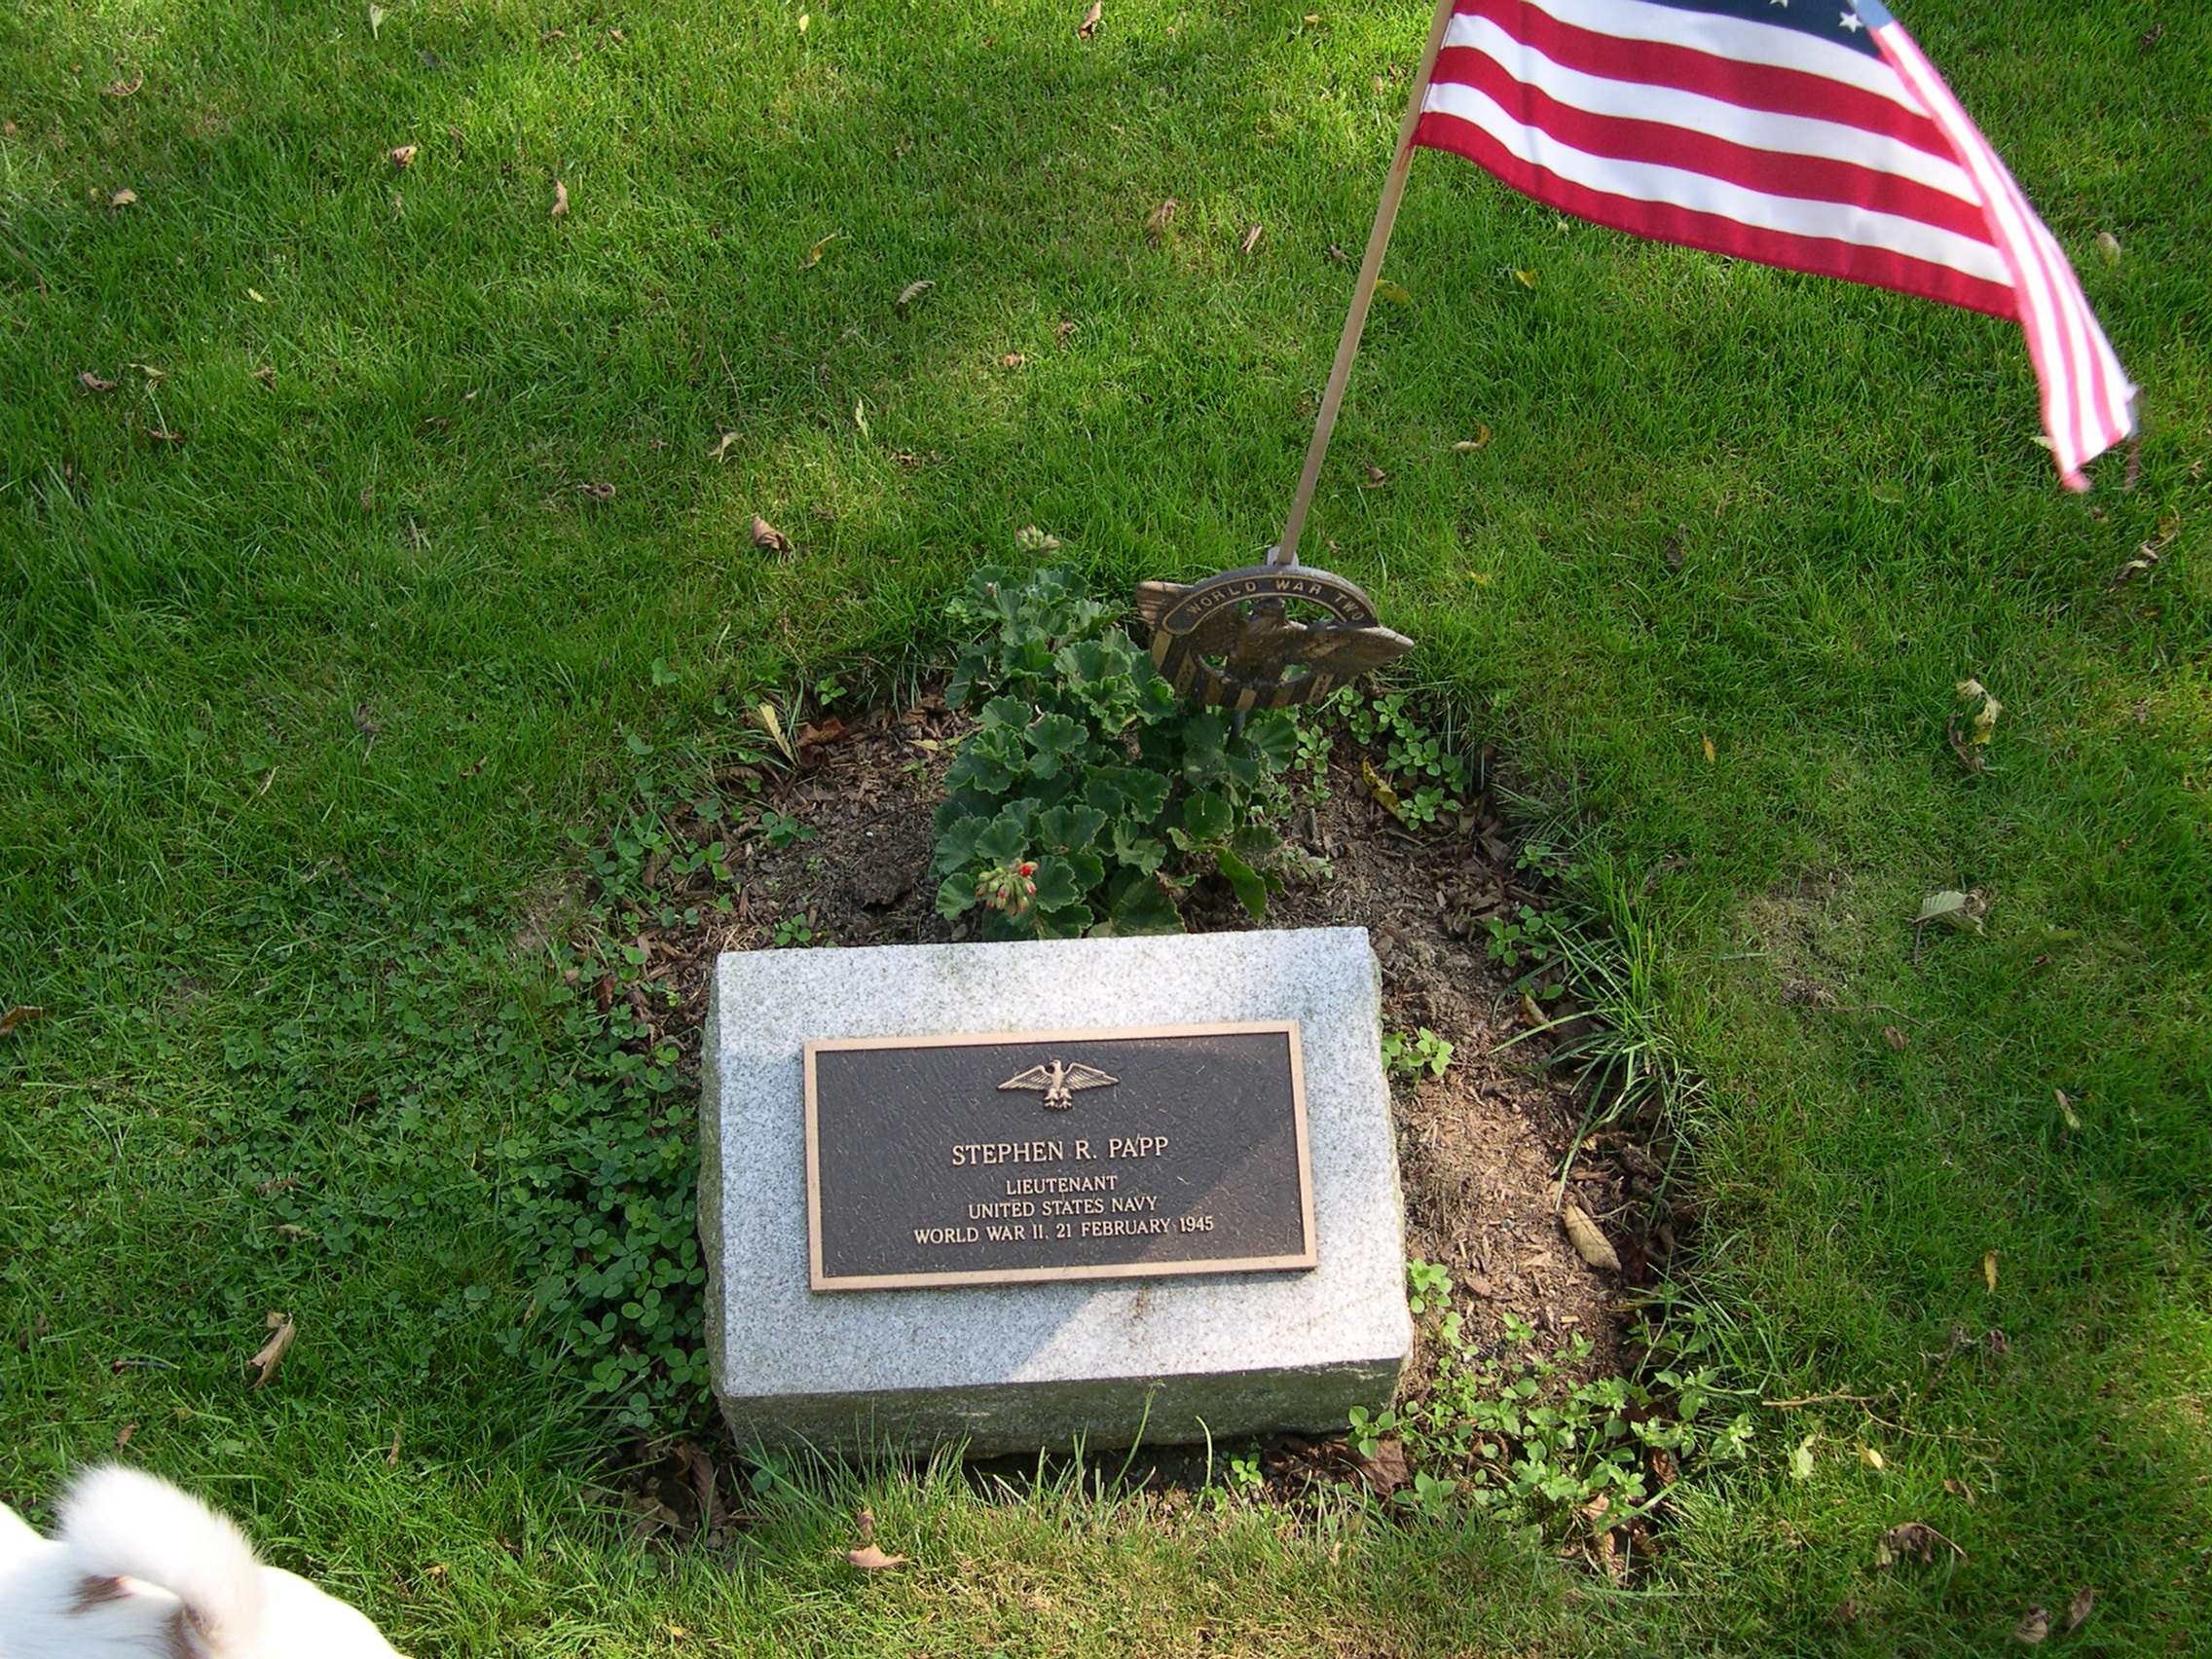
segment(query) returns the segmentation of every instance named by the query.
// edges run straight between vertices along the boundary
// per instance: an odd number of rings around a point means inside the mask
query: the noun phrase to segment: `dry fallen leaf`
[[[719,462],[723,461],[730,447],[739,440],[741,434],[734,430],[725,430],[719,434],[718,442],[708,453],[708,458]]]
[[[1621,1271],[1621,1263],[1613,1247],[1590,1217],[1575,1203],[1568,1201],[1561,1205],[1560,1216],[1563,1227],[1577,1252],[1588,1265],[1603,1272],[1616,1273]]]
[[[862,1508],[856,1518],[862,1541],[862,1548],[846,1552],[846,1558],[852,1565],[865,1570],[876,1570],[904,1565],[906,1557],[886,1555],[874,1542],[875,1519],[870,1509]]]
[[[1527,288],[1533,289],[1537,283],[1538,271],[1532,269],[1516,269],[1513,273],[1516,279]]]
[[[1709,734],[1701,734],[1701,740],[1703,753],[1706,763],[1710,765],[1716,763],[1716,749]]]
[[[1358,487],[1365,489],[1375,489],[1382,487],[1387,481],[1387,474],[1380,467],[1371,462],[1365,464],[1366,482]]]
[[[181,445],[185,440],[184,433],[150,426],[147,430],[147,435],[159,441]]]
[[[936,287],[935,280],[923,278],[909,283],[899,295],[896,304],[903,308]]]
[[[0,1037],[9,1036],[20,1025],[49,1016],[49,1009],[33,1005],[17,1005],[9,1008],[5,1014],[0,1015]]]
[[[833,241],[842,238],[842,233],[831,233],[812,244],[809,250],[799,263],[799,269],[804,270],[812,267],[820,262],[828,246]]]
[[[1880,1451],[1870,1446],[1862,1445],[1860,1449],[1861,1460],[1864,1466],[1877,1472],[1886,1471],[1887,1459]]]
[[[580,492],[589,499],[597,503],[602,503],[612,498],[616,493],[616,486],[608,481],[594,481],[579,486]]]
[[[293,1344],[297,1333],[297,1328],[288,1313],[271,1312],[266,1323],[272,1334],[263,1346],[247,1363],[260,1373],[252,1386],[257,1389],[265,1385]]]
[[[1362,1480],[1377,1496],[1386,1497],[1413,1483],[1412,1473],[1401,1440],[1394,1438],[1379,1440],[1374,1456],[1355,1456],[1355,1466]]]
[[[793,550],[793,544],[787,536],[765,519],[756,514],[752,517],[751,534],[754,546],[781,554],[790,554]]]
[[[1241,253],[1249,257],[1260,241],[1264,233],[1264,227],[1259,224],[1253,224],[1241,240],[1240,246]]]
[[[771,739],[786,757],[795,763],[796,755],[777,711],[772,704],[764,702],[754,710],[755,720]]]
[[[401,1446],[401,1429],[395,1428],[387,1451],[387,1466],[396,1467]]]
[[[1102,0],[1093,0],[1076,32],[1080,38],[1088,39],[1094,37],[1098,30],[1102,16]]]
[[[419,148],[417,144],[409,143],[394,148],[388,152],[388,160],[395,168],[403,169],[410,166],[416,158]]]
[[[1977,680],[1970,679],[1959,682],[1955,688],[1958,696],[1964,701],[1977,705],[1972,709],[1970,741],[1976,745],[1987,745],[1991,740],[1995,724],[2002,708],[1998,700],[1984,688]]]
[[[999,360],[999,365],[1004,368],[1014,369],[1022,367],[1025,363],[1025,356],[1021,353],[1015,352],[1003,355]]]
[[[1486,424],[1478,422],[1476,425],[1476,436],[1471,439],[1459,440],[1452,446],[1454,453],[1464,454],[1477,452],[1486,447],[1491,439],[1491,430]]]
[[[389,15],[387,9],[372,3],[367,7],[367,17],[372,32],[372,38],[381,38],[381,24]]]
[[[80,374],[78,379],[87,393],[103,393],[115,389],[119,383],[102,379],[88,370]]]
[[[2047,1638],[2049,1627],[2048,1612],[2044,1606],[2037,1604],[2029,1607],[2010,1633],[2013,1640],[2027,1645],[2040,1644]]]
[[[1362,779],[1374,800],[1394,818],[1402,816],[1402,799],[1375,768],[1372,761],[1363,757],[1361,763]]]
[[[248,298],[253,302],[259,304],[268,304],[266,298],[258,291],[249,286],[245,291]]]
[[[1326,256],[1335,263],[1347,263],[1350,257],[1347,251],[1339,244],[1331,244],[1326,251]]]
[[[1965,1550],[1930,1525],[1917,1521],[1908,1521],[1892,1528],[1884,1533],[1877,1550],[1876,1566],[1886,1568],[1906,1555],[1914,1555],[1925,1564],[1934,1561],[1934,1547],[1939,1543],[1950,1549],[1960,1560],[1965,1558]]]
[[[802,12],[798,17],[796,26],[799,33],[804,34],[809,30],[811,18],[810,14]]]
[[[251,377],[268,387],[273,387],[276,379],[276,372],[273,367],[264,366],[251,371]]]
[[[131,1422],[124,1425],[118,1433],[115,1444],[116,1450],[120,1451],[129,1446],[139,1426],[138,1422]]]
[[[1982,1262],[1982,1271],[1988,1292],[1993,1294],[1997,1288],[1999,1252],[1992,1250],[1985,1253]]]
[[[138,199],[134,191],[127,187],[116,190],[110,195],[109,202],[111,208],[119,208],[136,203]]]
[[[1893,1051],[1902,1052],[1908,1048],[1908,1039],[1895,1024],[1882,1027],[1882,1035],[1885,1041]]]
[[[1916,929],[1937,919],[1964,932],[1982,933],[1981,911],[1986,908],[1986,901],[1976,903],[1980,897],[1979,891],[1943,890],[1929,896],[1923,901],[1915,919]]]
[[[127,82],[118,81],[103,89],[101,95],[113,98],[126,98],[137,92],[144,85],[142,76]]]
[[[1400,306],[1411,306],[1412,296],[1409,291],[1396,281],[1386,278],[1378,278],[1373,289],[1374,296]]]
[[[1520,994],[1519,1013],[1525,1026],[1532,1030],[1541,1026],[1546,1022],[1541,1009],[1530,993],[1525,990]]]
[[[1145,225],[1146,235],[1156,242],[1161,240],[1174,217],[1179,205],[1178,200],[1168,199],[1160,203],[1148,216]]]
[[[2072,1634],[2083,1625],[2091,1614],[2097,1594],[2093,1587],[2083,1586],[2076,1591],[2069,1604],[2062,1625],[2063,1633]]]
[[[1815,1471],[1816,1462],[1814,1448],[1820,1437],[1817,1431],[1805,1436],[1791,1453],[1788,1461],[1789,1473],[1793,1479],[1804,1480],[1810,1479]]]
[[[2160,518],[2156,536],[2139,547],[2138,556],[2124,563],[2114,575],[2111,585],[2116,588],[2122,585],[2134,575],[2155,569],[2159,563],[2163,551],[2179,533],[2180,517],[2177,509],[2170,509]],[[2201,460],[2191,468],[2192,479],[2200,478],[2203,463]]]
[[[2109,232],[2101,232],[2094,238],[2094,242],[2102,259],[2108,265],[2118,265],[2122,257],[2122,248],[2118,239]]]
[[[2079,1131],[2083,1127],[2083,1121],[2076,1112],[2070,1099],[2064,1090],[2054,1088],[2055,1099],[2066,1125],[2070,1130]]]
[[[563,181],[555,180],[554,187],[555,194],[549,216],[554,219],[559,219],[569,211],[570,203],[569,194]]]

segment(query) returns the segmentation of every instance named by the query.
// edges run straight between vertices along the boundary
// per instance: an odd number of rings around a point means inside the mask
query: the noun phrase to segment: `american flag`
[[[2045,429],[2064,482],[2086,490],[2083,464],[2135,430],[2132,387],[2089,308],[2066,254],[1914,42],[1876,0],[1457,0],[1424,99],[1414,142],[1464,155],[1520,191],[1557,208],[1626,232],[1764,263],[1895,289],[2020,321],[2041,386]]]

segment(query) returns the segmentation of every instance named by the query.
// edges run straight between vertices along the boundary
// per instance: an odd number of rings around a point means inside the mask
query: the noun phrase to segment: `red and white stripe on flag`
[[[2064,252],[1913,41],[1875,0],[1457,0],[1424,99],[1415,142],[1463,155],[1522,192],[1564,211],[1635,234],[1781,267],[1878,285],[2020,321],[2039,377],[2046,429],[2064,482],[2084,490],[2083,464],[2134,430],[2133,387],[2095,318]]]

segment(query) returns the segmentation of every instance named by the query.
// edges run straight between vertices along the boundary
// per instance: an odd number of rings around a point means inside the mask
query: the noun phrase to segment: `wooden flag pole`
[[[1456,8],[1456,0],[1437,0],[1423,54],[1403,119],[1394,155],[1380,203],[1301,476],[1280,541],[1268,555],[1269,564],[1296,565],[1298,546],[1350,374],[1411,166],[1414,134],[1439,50]]]

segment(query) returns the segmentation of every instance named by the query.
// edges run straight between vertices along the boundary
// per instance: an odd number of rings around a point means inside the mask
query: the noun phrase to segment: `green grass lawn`
[[[1657,939],[1657,1009],[1706,1088],[1687,1111],[1705,1206],[1697,1277],[1741,1385],[1769,1401],[1751,1463],[1689,1483],[1662,1570],[1633,1594],[1607,1592],[1511,1535],[1049,1493],[1023,1504],[883,1472],[778,1503],[730,1560],[659,1563],[624,1542],[587,1492],[605,1422],[546,1348],[516,1227],[553,1124],[583,1135],[597,1088],[666,1098],[667,1079],[609,1074],[539,927],[636,791],[686,787],[737,735],[731,708],[831,671],[886,686],[942,645],[942,599],[1034,521],[1104,588],[1247,562],[1280,523],[1371,212],[1425,11],[1110,0],[1096,39],[1077,39],[1082,5],[432,0],[376,15],[353,0],[21,0],[0,21],[0,999],[53,1010],[0,1045],[0,1497],[36,1509],[71,1467],[117,1446],[243,1511],[276,1555],[351,1595],[418,1655],[725,1653],[1998,1653],[2024,1608],[2096,1589],[2093,1619],[2052,1651],[2196,1651],[2212,1610],[2212,13],[2187,0],[1924,0],[1904,17],[2066,244],[2147,404],[2139,489],[2067,496],[2036,442],[2035,387],[2016,327],[1887,295],[1642,243],[1556,217],[1446,156],[1419,157],[1387,269],[1413,303],[1379,306],[1306,545],[1424,645],[1412,665],[1593,849],[1590,899]],[[1954,761],[1943,725],[1970,675],[2005,702],[1984,776]],[[835,1559],[862,1487],[914,1568],[863,1581]],[[1984,933],[1909,932],[1923,895],[1975,887],[1990,902]],[[1876,1567],[1881,1533],[1907,1519],[1940,1528],[1965,1557]],[[271,1309],[302,1333],[270,1387],[243,1386]],[[792,535],[788,558],[753,546],[756,511]]]

